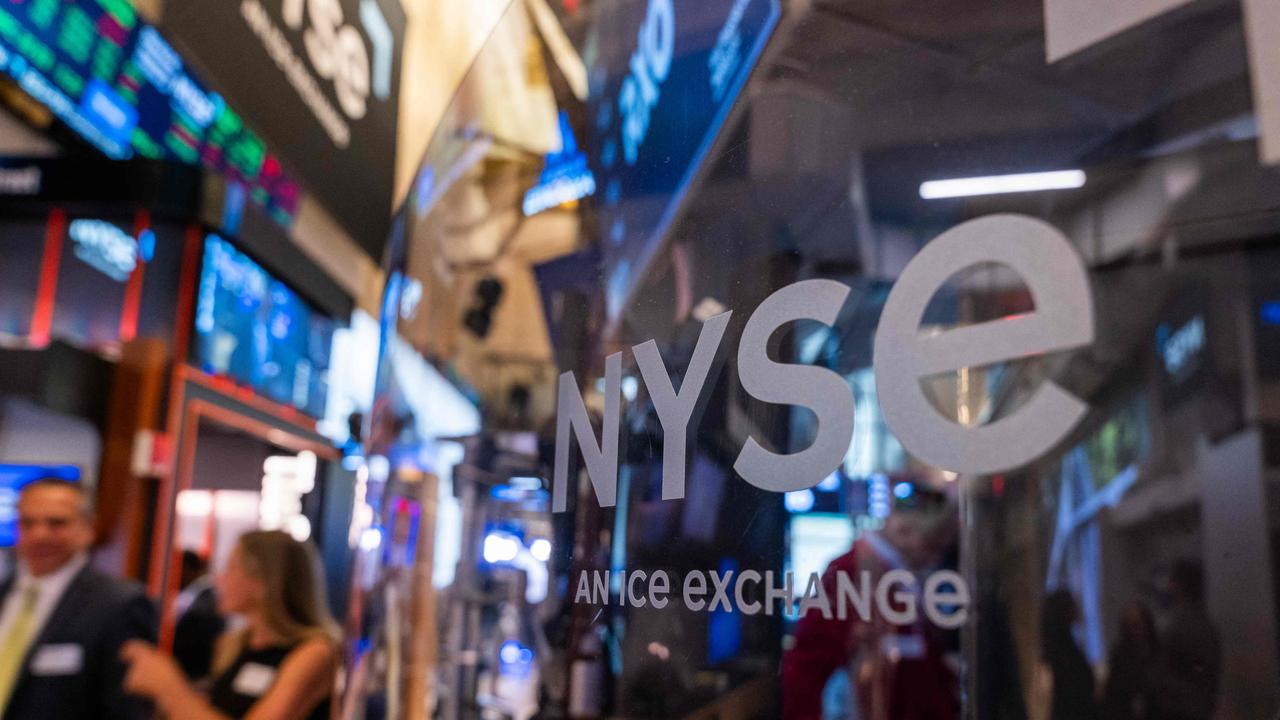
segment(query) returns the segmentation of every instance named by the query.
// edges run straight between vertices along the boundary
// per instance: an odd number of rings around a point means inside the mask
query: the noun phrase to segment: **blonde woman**
[[[219,611],[240,616],[245,626],[221,637],[215,650],[212,687],[204,696],[189,684],[174,659],[143,642],[128,643],[121,655],[130,668],[125,678],[125,691],[150,698],[161,715],[186,720],[221,720],[229,718],[252,720],[326,720],[330,713],[330,700],[337,660],[336,627],[325,606],[321,573],[314,549],[280,531],[250,532],[241,537],[217,582]]]

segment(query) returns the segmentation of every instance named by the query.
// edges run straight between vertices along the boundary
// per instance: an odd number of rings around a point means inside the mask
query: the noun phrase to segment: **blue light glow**
[[[483,544],[483,557],[486,562],[492,564],[500,564],[509,563],[515,560],[519,554],[521,544],[518,538],[508,533],[502,532],[491,532],[485,538]]]
[[[522,209],[526,216],[531,216],[552,208],[588,197],[596,191],[596,181],[588,166],[586,157],[579,149],[566,113],[562,111],[559,117],[561,148],[559,152],[548,154],[537,184],[528,190],[523,198]]]
[[[550,560],[552,552],[552,545],[550,541],[544,538],[537,538],[530,544],[529,549],[534,558],[544,563]]]
[[[889,480],[885,474],[875,474],[868,479],[868,506],[869,513],[873,518],[886,519],[890,513]]]
[[[786,493],[784,497],[784,504],[787,510],[794,513],[801,513],[810,511],[814,507],[815,501],[815,495],[811,489],[806,489]]]
[[[147,229],[141,232],[138,238],[138,244],[141,257],[143,262],[150,262],[154,257],[156,242],[156,236],[153,230]]]
[[[1260,310],[1260,317],[1263,323],[1269,325],[1280,325],[1280,300],[1272,300],[1262,303]]]

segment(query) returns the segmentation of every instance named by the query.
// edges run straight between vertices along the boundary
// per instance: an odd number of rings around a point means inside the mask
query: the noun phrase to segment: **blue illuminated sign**
[[[586,156],[579,149],[566,113],[562,111],[559,117],[559,125],[562,142],[560,151],[547,155],[538,183],[527,191],[524,197],[522,208],[525,215],[530,216],[566,203],[583,199],[593,194],[596,188],[594,176],[588,166]]]
[[[121,96],[100,80],[95,78],[89,81],[80,102],[78,110],[101,134],[120,146],[126,146],[138,121],[138,111],[127,103]]]
[[[68,226],[68,234],[74,246],[74,252],[77,258],[118,282],[128,281],[139,262],[148,262],[154,250],[154,233],[147,231],[143,234],[144,244],[110,222],[96,219],[75,219]]]
[[[1196,367],[1196,362],[1206,343],[1205,325],[1203,316],[1197,315],[1174,330],[1169,323],[1162,323],[1157,329],[1157,349],[1167,373],[1171,378],[1180,378]]]
[[[779,0],[707,0],[699,2],[601,0],[597,3],[587,46],[596,50],[594,57],[588,52],[590,85],[588,154],[597,185],[604,190],[597,209],[603,238],[609,318],[616,319],[652,258],[780,16]]]

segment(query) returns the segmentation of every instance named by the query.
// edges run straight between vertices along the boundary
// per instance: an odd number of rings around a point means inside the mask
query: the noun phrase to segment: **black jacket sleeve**
[[[108,618],[101,642],[97,649],[99,662],[103,664],[102,686],[99,690],[99,702],[103,712],[102,717],[108,720],[145,720],[152,717],[152,708],[146,700],[124,693],[123,682],[127,668],[119,657],[122,646],[128,641],[137,639],[155,643],[157,634],[157,614],[153,603],[141,592],[132,593],[114,610],[113,617]]]

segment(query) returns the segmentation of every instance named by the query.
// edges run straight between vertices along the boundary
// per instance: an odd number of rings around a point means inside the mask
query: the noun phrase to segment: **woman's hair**
[[[246,573],[262,582],[264,586],[262,614],[266,625],[287,644],[295,644],[317,638],[336,642],[338,636],[336,624],[328,610],[322,572],[316,552],[309,543],[299,542],[287,533],[279,531],[254,531],[243,534],[237,544],[239,559]],[[242,637],[232,644],[240,647],[228,648],[238,653],[246,638]]]

